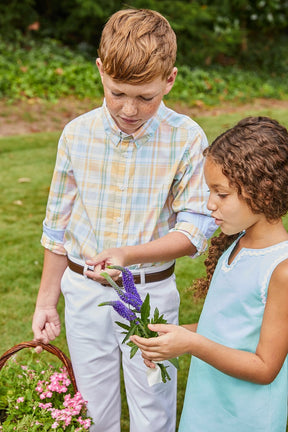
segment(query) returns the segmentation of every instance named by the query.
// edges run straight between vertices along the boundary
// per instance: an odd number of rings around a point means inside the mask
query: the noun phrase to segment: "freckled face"
[[[209,189],[210,194],[208,199],[207,208],[211,211],[217,225],[219,225],[225,234],[230,235],[246,230],[256,225],[263,220],[263,215],[259,214],[254,214],[244,199],[239,196],[235,188],[231,188],[227,177],[222,173],[222,169],[220,165],[215,163],[208,157],[205,161],[204,168],[205,179]]]
[[[112,117],[120,130],[128,134],[133,134],[148,120],[156,113],[162,100],[164,95],[168,94],[174,84],[178,69],[174,68],[172,74],[166,81],[157,76],[153,81],[146,84],[133,85],[117,81],[113,79],[103,71],[102,64],[99,58],[96,62],[101,76],[104,92],[107,107]]]

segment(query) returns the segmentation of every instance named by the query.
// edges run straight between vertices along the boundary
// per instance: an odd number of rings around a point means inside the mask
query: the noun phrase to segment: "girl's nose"
[[[217,208],[217,206],[215,202],[211,196],[211,193],[210,193],[207,204],[207,209],[210,211],[215,211]]]
[[[136,102],[130,99],[126,99],[122,109],[124,115],[128,116],[126,117],[131,117],[137,114],[137,106]]]

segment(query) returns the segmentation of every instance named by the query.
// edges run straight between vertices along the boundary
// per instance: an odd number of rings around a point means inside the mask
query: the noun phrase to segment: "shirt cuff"
[[[209,215],[208,215],[186,211],[182,211],[177,214],[177,223],[186,222],[197,227],[205,236],[208,240],[211,237],[218,228],[218,227],[215,222],[214,218],[213,218]]]
[[[41,238],[41,242],[42,246],[51,251],[57,254],[61,255],[65,255],[67,254],[63,243],[64,234],[65,230],[54,230],[50,228],[48,228],[43,222],[43,233]]]
[[[196,247],[197,251],[192,257],[194,258],[204,253],[207,248],[208,244],[207,238],[205,236],[197,227],[190,224],[190,223],[185,222],[181,222],[176,224],[177,225],[168,232],[171,232],[176,231],[181,232],[190,240],[192,244]]]

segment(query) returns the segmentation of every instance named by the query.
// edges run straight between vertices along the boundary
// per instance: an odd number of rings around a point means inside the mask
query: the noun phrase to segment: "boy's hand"
[[[51,341],[55,339],[60,334],[61,326],[59,316],[56,308],[51,308],[47,309],[36,307],[33,318],[32,328],[34,335],[34,340],[39,341],[45,344],[47,344]],[[40,346],[35,349],[38,353],[42,351],[42,349]]]
[[[107,272],[111,278],[116,281],[122,273],[116,269],[112,269],[106,268],[111,265],[116,265],[124,267],[125,265],[125,256],[123,248],[110,248],[112,249],[107,249],[97,255],[91,259],[87,260],[86,264],[90,266],[94,266],[94,270],[87,270],[85,273],[87,277],[92,279],[97,282],[107,284],[105,277],[101,276],[101,272]]]

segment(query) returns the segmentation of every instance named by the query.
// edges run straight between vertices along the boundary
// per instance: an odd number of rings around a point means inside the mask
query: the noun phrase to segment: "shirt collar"
[[[116,147],[122,140],[132,140],[137,148],[145,144],[154,133],[159,126],[160,122],[161,112],[166,108],[162,100],[160,105],[155,115],[142,125],[143,126],[132,135],[128,135],[120,130],[113,119],[107,107],[105,99],[104,98],[103,105],[103,120],[104,128],[106,133],[110,138]]]

